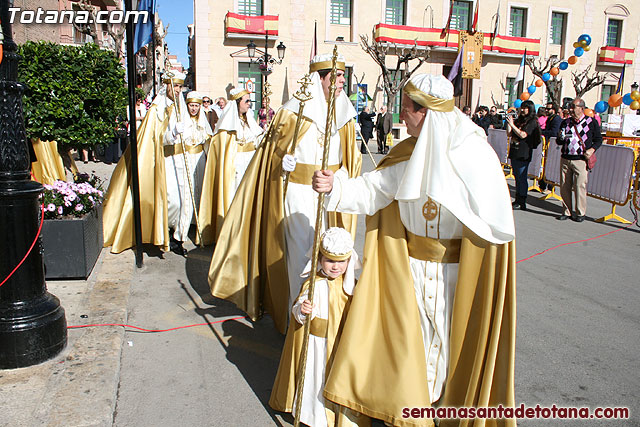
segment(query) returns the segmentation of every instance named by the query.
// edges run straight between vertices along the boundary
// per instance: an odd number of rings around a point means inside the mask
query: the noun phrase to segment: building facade
[[[409,46],[416,43],[419,49],[430,49],[430,58],[420,67],[419,72],[448,74],[458,53],[458,30],[470,30],[478,0],[456,0],[452,1],[451,32],[444,40],[439,37],[448,20],[450,0],[194,0],[194,22],[189,43],[190,63],[195,88],[213,97],[226,95],[232,86],[245,85],[254,89],[255,110],[260,107],[260,92],[263,79],[258,65],[252,64],[246,46],[252,41],[257,47],[256,57],[263,53],[266,41],[269,54],[277,58],[276,47],[282,42],[287,48],[281,65],[274,65],[268,80],[272,87],[271,106],[276,109],[297,90],[299,78],[307,72],[314,32],[317,27],[318,53],[330,52],[335,44],[346,59],[350,95],[356,93],[356,80],[364,83],[375,107],[383,105],[386,100],[379,81],[380,69],[360,46],[360,35],[383,42]],[[495,105],[504,108],[511,105],[523,91],[537,79],[527,67],[524,82],[513,85],[525,48],[528,55],[545,61],[554,54],[560,60],[573,55],[573,44],[582,33],[592,37],[591,49],[582,56],[576,64],[561,72],[563,97],[575,96],[570,74],[592,64],[592,69],[609,73],[605,83],[589,91],[584,97],[588,107],[613,94],[625,64],[624,94],[629,92],[631,83],[640,80],[640,3],[636,0],[582,0],[569,3],[558,0],[485,0],[479,5],[477,31],[485,33],[480,78],[465,80],[463,94],[457,101],[459,106]],[[530,97],[537,105],[546,102],[547,95],[544,86]],[[387,65],[393,68],[397,57],[387,56]],[[495,28],[496,38],[490,37]]]

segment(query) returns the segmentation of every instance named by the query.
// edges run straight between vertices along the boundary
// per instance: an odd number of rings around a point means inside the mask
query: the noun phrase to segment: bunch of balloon
[[[542,87],[545,82],[549,81],[553,77],[558,75],[561,70],[566,70],[569,66],[577,63],[579,58],[586,52],[590,50],[591,38],[588,34],[582,34],[573,45],[574,49],[574,55],[569,57],[566,61],[560,62],[556,68],[556,66],[552,67],[549,71],[542,74],[541,78],[537,79],[534,83],[528,87],[526,92],[521,93],[518,99],[514,103],[514,108],[520,108],[523,101],[528,100],[538,87]],[[585,110],[585,114],[593,116],[595,111],[588,109]],[[638,108],[640,108],[640,102],[638,102]]]

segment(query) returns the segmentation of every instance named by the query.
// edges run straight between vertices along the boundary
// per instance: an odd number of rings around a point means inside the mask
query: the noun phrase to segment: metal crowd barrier
[[[636,159],[636,152],[631,148],[623,146],[615,146],[603,144],[597,151],[597,161],[594,169],[590,172],[587,187],[587,195],[608,202],[612,203],[612,210],[610,214],[596,220],[596,222],[603,222],[610,219],[614,219],[626,224],[631,223],[615,213],[616,206],[624,206],[630,199],[632,195],[633,176]]]
[[[506,130],[498,129],[488,129],[488,142],[497,154],[499,160],[504,168],[508,168],[509,172],[506,176],[506,178],[514,178],[510,162],[510,159],[508,159],[509,143]]]
[[[528,167],[528,177],[533,179],[533,185],[528,188],[529,191],[535,191],[542,192],[538,185],[538,180],[543,179],[543,170],[545,158],[545,153],[548,143],[543,137],[543,142],[539,144],[537,148],[533,150],[531,160]]]
[[[556,137],[550,138],[544,153],[544,166],[542,174],[546,183],[551,186],[551,192],[540,199],[545,200],[552,198],[561,201],[561,197],[555,193],[555,187],[560,185],[561,177],[560,179],[561,159],[561,151],[560,146],[556,144]]]
[[[636,178],[635,184],[633,201],[634,205],[637,210],[640,210],[640,158],[638,158],[636,164],[635,172]]]

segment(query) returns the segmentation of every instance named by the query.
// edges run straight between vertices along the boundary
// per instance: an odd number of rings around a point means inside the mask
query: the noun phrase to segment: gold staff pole
[[[188,159],[187,155],[186,146],[182,137],[182,134],[178,134],[178,136],[182,150],[183,158],[184,160],[188,186],[190,191],[191,200],[194,211],[195,220],[196,224],[196,229],[200,243],[200,247],[203,247],[203,242],[201,232],[199,227],[198,210],[195,202],[194,193],[192,185]],[[173,94],[174,103],[177,107],[173,110],[176,114],[176,122],[179,122],[181,117],[180,110],[180,105],[179,101],[176,96],[174,89],[173,74],[169,71],[169,76],[171,83],[171,90]],[[181,94],[177,96],[182,96]]]
[[[310,74],[306,74],[302,79],[297,82],[301,84],[300,88],[293,96],[299,100],[299,108],[295,126],[292,145],[288,151],[287,154],[293,155],[298,143],[300,129],[301,129],[303,113],[306,102],[313,98],[308,89],[311,83]],[[290,172],[286,171],[284,174],[283,202],[285,200],[289,181]]]
[[[321,170],[326,170],[328,166],[329,145],[330,141],[332,124],[334,120],[335,110],[335,98],[337,67],[337,46],[334,45],[330,80],[328,110],[325,130],[322,163]],[[306,366],[310,328],[311,316],[307,314],[304,325],[304,334],[299,363],[298,378],[296,386],[295,414],[294,419],[294,427],[300,427],[300,422],[301,408]],[[314,241],[312,251],[312,259],[310,279],[307,299],[313,303],[316,273],[318,262],[318,254],[320,243],[320,234],[323,216],[325,193],[319,193],[315,228]]]

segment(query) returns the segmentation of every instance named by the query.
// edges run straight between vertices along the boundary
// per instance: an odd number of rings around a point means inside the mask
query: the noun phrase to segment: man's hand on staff
[[[319,170],[314,172],[312,179],[312,187],[316,192],[321,193],[327,193],[331,192],[333,187],[334,173],[329,170]]]

